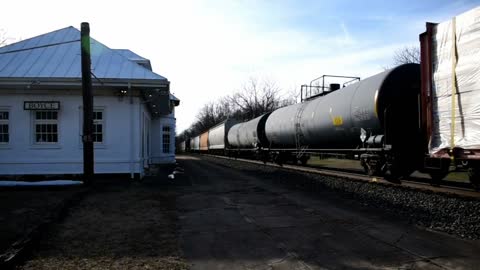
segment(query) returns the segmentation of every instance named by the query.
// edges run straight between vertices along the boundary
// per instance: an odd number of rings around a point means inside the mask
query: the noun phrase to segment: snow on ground
[[[40,181],[33,182],[19,181],[6,181],[0,180],[0,187],[15,186],[59,186],[76,185],[80,185],[84,183],[82,181],[68,180],[60,180]]]

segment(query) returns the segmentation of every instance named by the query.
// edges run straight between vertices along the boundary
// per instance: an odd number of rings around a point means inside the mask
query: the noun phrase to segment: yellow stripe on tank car
[[[377,118],[378,120],[378,96],[379,90],[377,89],[374,96],[374,111],[375,115]]]

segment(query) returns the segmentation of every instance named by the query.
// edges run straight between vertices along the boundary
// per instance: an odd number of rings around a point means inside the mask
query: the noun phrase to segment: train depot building
[[[81,174],[83,170],[83,162],[82,125],[83,121],[80,43],[80,31],[73,27],[68,27],[2,47],[0,47],[0,175],[24,175]],[[175,135],[175,122],[174,108],[179,105],[179,100],[170,93],[170,82],[164,77],[153,72],[150,61],[129,50],[118,50],[110,48],[91,38],[91,49],[92,78],[94,107],[94,133],[95,173],[126,174],[133,176],[142,176],[153,165],[175,163],[174,139]]]

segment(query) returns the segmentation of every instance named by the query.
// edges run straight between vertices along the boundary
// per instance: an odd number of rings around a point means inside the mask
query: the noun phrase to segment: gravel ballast
[[[332,190],[337,192],[341,195],[353,198],[365,206],[384,210],[397,217],[410,223],[426,228],[454,235],[468,239],[480,239],[480,200],[472,198],[467,198],[451,195],[418,190],[403,186],[389,185],[357,181],[349,179],[302,172],[296,172],[280,168],[222,158],[206,157],[205,158],[220,165],[241,170],[246,173],[251,174],[263,179],[288,185],[292,187],[319,191]]]

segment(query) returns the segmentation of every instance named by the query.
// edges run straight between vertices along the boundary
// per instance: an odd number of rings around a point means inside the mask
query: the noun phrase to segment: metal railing
[[[360,81],[360,77],[343,76],[333,75],[323,75],[319,77],[312,80],[309,85],[301,85],[301,102],[316,97],[325,95],[334,91],[340,88],[340,84],[336,84],[330,83],[332,84],[325,85],[327,81],[331,78],[344,79],[350,79],[342,83],[342,88],[358,81]],[[336,86],[337,88],[332,87]]]

